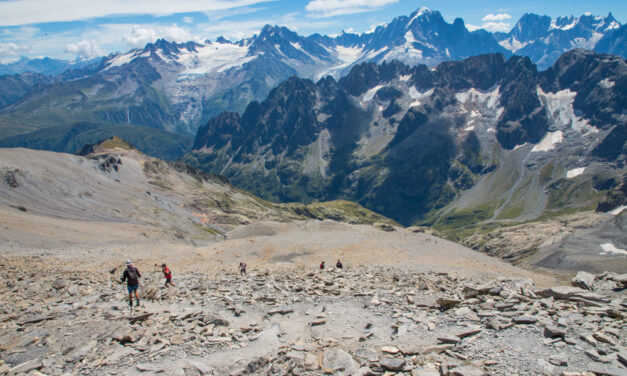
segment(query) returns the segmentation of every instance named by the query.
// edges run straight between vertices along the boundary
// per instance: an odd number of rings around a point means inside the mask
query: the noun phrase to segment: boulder
[[[322,366],[324,369],[337,370],[343,370],[344,375],[348,375],[352,374],[358,370],[357,364],[350,354],[338,347],[325,350],[322,357]]]
[[[411,373],[411,376],[440,376],[440,373],[435,364],[428,364],[419,368],[414,368]]]
[[[378,352],[373,349],[369,348],[360,348],[354,353],[357,357],[365,359],[371,362],[378,362],[379,360]]]
[[[582,288],[588,290],[593,290],[593,284],[595,280],[595,276],[593,274],[583,271],[579,271],[576,275],[571,281],[571,284],[576,287]]]
[[[514,317],[513,321],[517,324],[534,324],[538,321],[537,317],[527,315],[524,315],[520,316]]]
[[[61,290],[67,287],[67,281],[61,278],[57,278],[52,284],[52,287],[56,290]]]
[[[456,367],[450,370],[447,374],[449,376],[485,376],[486,374],[483,370],[477,367],[470,365],[463,365],[465,366]]]
[[[401,371],[403,368],[405,364],[405,360],[404,359],[392,358],[382,358],[379,363],[382,368],[388,371]]]
[[[456,298],[452,298],[442,297],[443,298],[438,298],[436,302],[440,308],[445,309],[445,310],[456,306],[462,301]]]
[[[565,328],[561,328],[551,325],[547,325],[544,329],[544,336],[548,338],[564,338],[566,334],[566,330]]]

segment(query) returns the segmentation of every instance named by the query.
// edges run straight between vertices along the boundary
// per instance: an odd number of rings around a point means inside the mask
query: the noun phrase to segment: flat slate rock
[[[392,358],[384,358],[379,361],[380,366],[384,369],[390,371],[398,371],[402,370],[405,364],[405,360],[404,359]]]
[[[538,320],[538,318],[534,316],[522,315],[524,316],[520,316],[514,317],[513,321],[517,324],[535,324]]]

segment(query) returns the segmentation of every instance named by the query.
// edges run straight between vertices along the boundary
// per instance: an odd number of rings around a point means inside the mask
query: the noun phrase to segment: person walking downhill
[[[138,269],[134,267],[131,260],[127,260],[125,264],[126,264],[127,268],[125,269],[121,278],[121,282],[127,281],[127,288],[129,295],[129,304],[132,312],[133,303],[132,300],[133,292],[135,293],[136,303],[137,307],[141,306],[138,294],[139,282],[139,278],[141,278],[141,275]]]
[[[240,276],[246,275],[246,270],[247,266],[246,263],[242,262],[240,262],[239,266],[240,272]]]
[[[172,283],[172,273],[165,263],[164,263],[161,265],[162,271],[166,280],[165,283],[165,287],[169,287],[169,285],[173,287],[177,287]]]

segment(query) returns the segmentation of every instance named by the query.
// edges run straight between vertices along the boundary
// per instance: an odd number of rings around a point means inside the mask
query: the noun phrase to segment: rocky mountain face
[[[185,161],[205,170],[226,175],[238,186],[275,201],[311,201],[347,198],[405,224],[421,223],[459,230],[469,225],[529,220],[570,210],[593,209],[601,199],[620,186],[625,179],[625,116],[627,65],[623,58],[574,49],[563,56],[548,70],[539,73],[529,59],[515,56],[507,60],[500,54],[486,55],[440,64],[434,70],[422,65],[411,67],[397,62],[359,65],[338,81],[330,77],[318,82],[293,77],[275,88],[264,101],[251,103],[243,114],[223,113],[200,128],[194,144],[195,151],[186,156]],[[612,200],[611,210],[625,202]]]
[[[483,30],[469,32],[461,18],[447,24],[439,12],[421,8],[407,16],[401,16],[369,33],[359,35],[344,33],[335,37],[315,35],[303,37],[283,27],[266,25],[256,36],[235,42],[220,38],[216,41],[176,43],[160,40],[143,48],[109,56],[96,63],[92,62],[84,66],[73,66],[46,85],[39,86],[33,91],[10,91],[0,96],[10,98],[0,110],[0,128],[4,137],[21,136],[49,127],[53,133],[60,133],[68,124],[83,123],[106,125],[148,127],[193,136],[199,126],[225,111],[242,112],[252,100],[262,101],[277,84],[294,75],[316,81],[329,75],[337,79],[348,73],[353,66],[366,62],[382,63],[397,60],[409,65],[426,64],[432,67],[444,61],[462,59],[479,54],[500,53],[507,57],[514,53],[528,56],[543,69],[551,64],[565,51],[575,47],[591,48],[606,33],[601,49],[620,53],[620,35],[613,32],[621,26],[610,15],[606,18],[587,17],[551,19],[532,15],[525,16],[511,33],[494,35]]]
[[[494,37],[498,40],[501,45],[513,53],[522,56],[528,56],[542,70],[548,68],[565,52],[575,48],[596,49],[600,52],[609,53],[615,53],[604,47],[607,43],[619,45],[620,36],[614,33],[621,28],[621,24],[609,13],[607,17],[584,15],[577,17],[572,16],[553,19],[547,16],[540,16],[533,14],[524,14],[509,33],[494,33]],[[607,40],[597,48],[596,47],[603,37]],[[616,53],[624,57],[624,54]]]

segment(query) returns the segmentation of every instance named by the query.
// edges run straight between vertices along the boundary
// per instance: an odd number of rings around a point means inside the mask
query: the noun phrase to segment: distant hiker
[[[339,259],[338,260],[336,264],[336,268],[341,269],[343,268],[343,265]]]
[[[176,287],[172,282],[172,275],[171,271],[164,262],[161,266],[162,270],[163,273],[166,280],[165,283],[165,287],[169,287],[170,284],[172,287]]]
[[[240,276],[245,275],[246,275],[246,270],[247,266],[246,263],[242,262],[240,262],[239,267],[240,272]]]
[[[323,270],[325,267],[325,263],[323,260],[320,265],[320,269]]]
[[[139,283],[139,278],[141,278],[141,275],[138,269],[132,265],[132,261],[128,259],[125,263],[127,267],[124,271],[121,280],[122,282],[127,281],[127,289],[129,293],[129,304],[132,311],[132,297],[134,291],[136,299],[136,304],[139,308],[140,304],[138,293]]]

